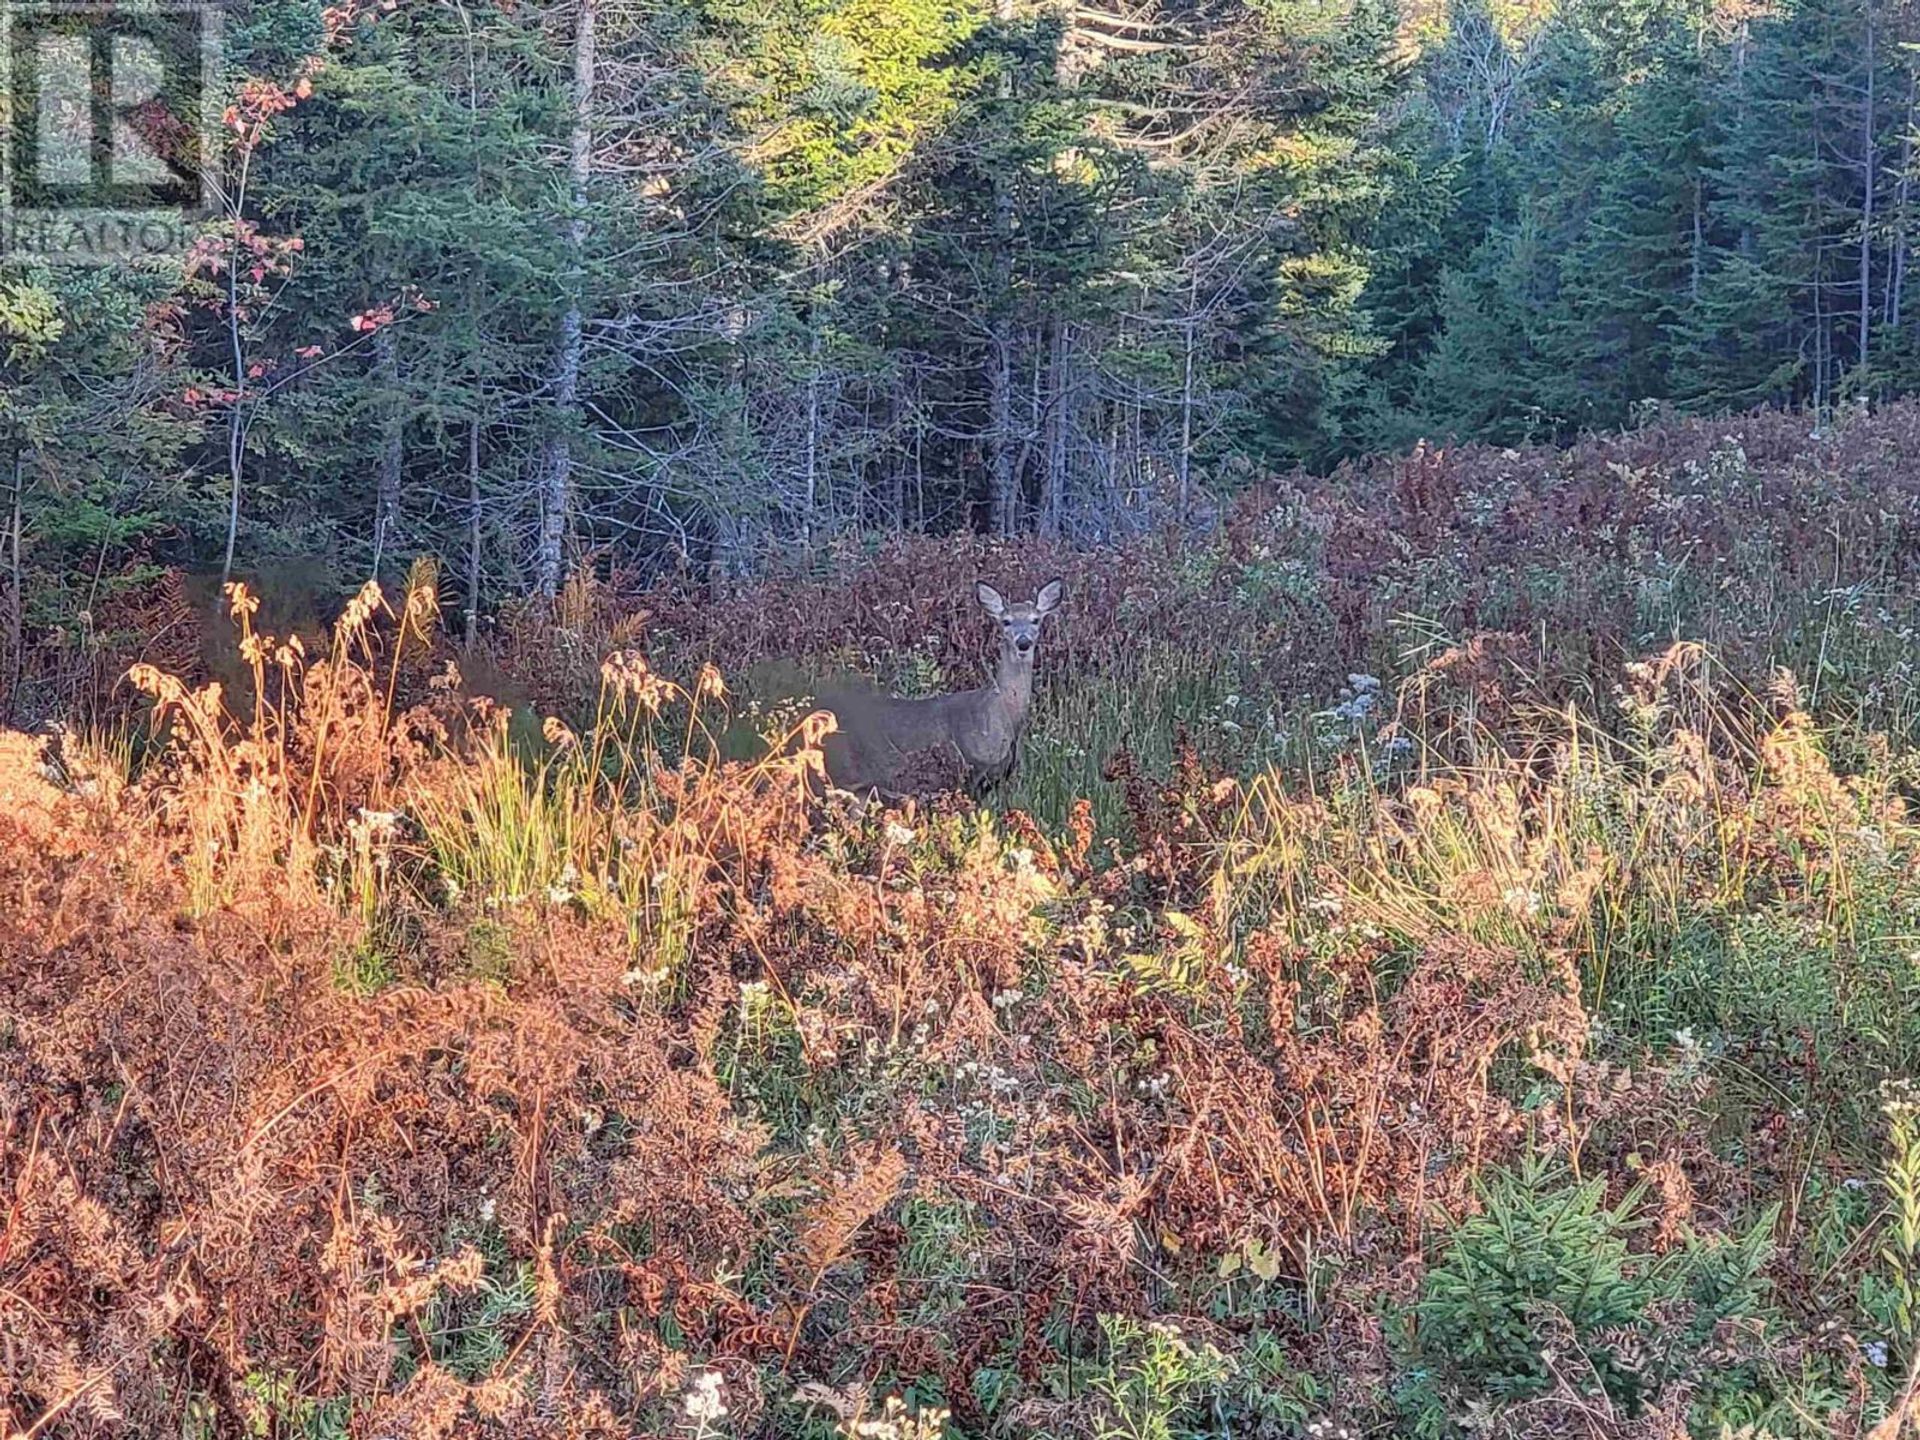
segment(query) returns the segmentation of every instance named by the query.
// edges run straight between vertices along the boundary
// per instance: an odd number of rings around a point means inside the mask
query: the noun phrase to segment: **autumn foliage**
[[[1900,1420],[1909,1267],[1876,1086],[1920,1054],[1898,949],[1920,848],[1904,741],[1833,728],[1793,674],[1740,676],[1699,644],[1602,657],[1619,690],[1568,704],[1568,676],[1500,631],[1460,639],[1351,694],[1306,766],[1219,764],[1227,741],[1173,737],[1165,765],[1123,749],[1102,757],[1114,816],[977,813],[948,796],[885,813],[817,793],[820,715],[763,711],[760,752],[730,759],[722,742],[748,705],[733,679],[808,616],[847,645],[911,649],[947,631],[929,579],[890,552],[831,590],[799,576],[707,605],[576,585],[537,650],[530,616],[509,622],[486,655],[455,656],[438,627],[438,575],[423,565],[392,596],[368,584],[320,640],[263,633],[246,586],[227,595],[241,663],[224,685],[146,662],[130,673],[148,717],[129,745],[7,736],[0,760],[0,1433],[28,1435],[1011,1435],[1468,1433],[1489,1414],[1511,1434],[1669,1435],[1811,1414],[1834,1434]],[[1145,605],[1162,639],[1272,625],[1248,590],[1296,521],[1326,546],[1329,595],[1371,519],[1440,557],[1497,457],[1414,458],[1390,495],[1274,498],[1228,523],[1239,581],[1154,587],[1191,555],[1134,551],[1080,569],[1089,612]],[[1451,1281],[1488,1245],[1485,1211],[1562,1264],[1592,1264],[1597,1310],[1503,1270],[1511,1311],[1448,1311]],[[1420,1347],[1481,1324],[1570,1339],[1487,1368]],[[1126,658],[1113,626],[1085,625],[1053,660],[1057,686],[1092,685]],[[494,667],[538,698],[513,713],[463,676],[461,660]],[[1505,495],[1509,512],[1588,503],[1530,479]],[[1596,1237],[1569,1260],[1542,1215],[1578,1214]],[[1015,578],[1038,554],[994,553]]]

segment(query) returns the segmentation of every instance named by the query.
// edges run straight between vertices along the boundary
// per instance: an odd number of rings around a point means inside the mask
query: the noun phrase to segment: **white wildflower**
[[[727,1415],[728,1411],[723,1394],[723,1376],[716,1370],[703,1370],[696,1374],[683,1400],[683,1409],[688,1419],[703,1428],[715,1423]]]

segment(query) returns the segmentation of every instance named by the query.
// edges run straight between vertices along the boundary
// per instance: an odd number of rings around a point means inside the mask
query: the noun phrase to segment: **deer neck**
[[[1023,655],[1007,645],[1002,650],[990,690],[989,701],[1015,729],[1024,723],[1031,701],[1034,675],[1034,652],[1030,651]]]

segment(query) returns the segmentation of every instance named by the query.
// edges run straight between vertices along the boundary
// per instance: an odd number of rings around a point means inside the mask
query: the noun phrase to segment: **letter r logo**
[[[13,209],[194,207],[203,201],[209,14],[194,6],[147,0],[137,4],[100,0],[0,0],[0,18],[5,27],[3,91],[11,108],[7,201]]]

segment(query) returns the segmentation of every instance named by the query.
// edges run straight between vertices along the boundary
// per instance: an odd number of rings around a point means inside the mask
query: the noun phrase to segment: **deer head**
[[[1058,606],[1064,594],[1063,582],[1056,578],[1044,585],[1031,603],[1008,603],[994,587],[984,582],[977,583],[976,591],[980,604],[1000,626],[1002,646],[1002,665],[1011,662],[1030,667],[1039,641],[1042,623]]]

